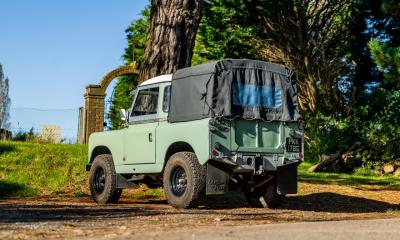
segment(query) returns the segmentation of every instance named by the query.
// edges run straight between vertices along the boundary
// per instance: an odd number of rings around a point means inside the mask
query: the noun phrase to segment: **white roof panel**
[[[168,74],[170,75],[161,75],[147,80],[141,83],[140,86],[143,86],[153,84],[164,82],[170,82],[172,79],[172,74]]]

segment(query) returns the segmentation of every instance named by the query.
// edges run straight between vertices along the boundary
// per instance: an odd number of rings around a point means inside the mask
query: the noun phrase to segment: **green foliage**
[[[375,99],[375,101],[369,101],[372,111],[377,112],[368,122],[367,129],[367,140],[372,144],[379,146],[383,149],[382,154],[382,161],[387,162],[400,157],[400,148],[398,147],[400,143],[400,57],[400,48],[396,39],[397,35],[386,41],[385,42],[379,39],[371,39],[368,45],[371,53],[371,56],[378,68],[384,74],[384,81],[381,88],[377,89],[372,95],[371,99]],[[388,5],[395,4],[395,1],[385,1],[386,5],[382,5],[386,9]],[[392,16],[393,19],[399,20],[399,13],[397,10],[397,15]],[[400,29],[400,21],[398,25],[393,27],[393,29]]]
[[[135,76],[131,76],[127,75],[128,76],[123,76],[119,78],[114,88],[113,94],[110,100],[110,107],[108,111],[107,116],[109,124],[108,128],[111,130],[119,129],[122,128],[124,123],[120,119],[120,109],[128,109],[132,102],[131,90],[137,85],[137,81]]]
[[[216,60],[228,58],[247,58],[256,59],[257,57],[258,47],[254,40],[255,27],[246,23],[252,14],[246,10],[246,6],[243,1],[223,0],[211,0],[204,2],[203,11],[203,17],[198,30],[192,63],[194,65],[200,64],[212,60]]]
[[[364,146],[371,146],[376,149],[380,149],[379,158],[375,159],[368,155],[359,157],[364,166],[371,163],[378,164],[392,161],[400,157],[400,150],[398,146],[400,142],[400,107],[400,91],[389,91],[379,87],[375,92],[368,94],[371,105],[360,106],[354,114],[348,117],[336,118],[319,113],[314,116],[308,116],[308,120],[306,130],[307,137],[306,156],[312,160],[318,159],[321,154],[329,154],[347,151],[355,142],[359,142]]]
[[[21,196],[30,196],[77,192],[81,192],[86,189],[87,175],[85,171],[85,166],[87,159],[87,147],[84,145],[71,145],[29,142],[20,142],[2,141],[0,144],[0,197]]]
[[[400,91],[393,91],[393,92],[383,89],[379,89],[380,92],[386,96],[385,102],[381,110],[374,114],[370,121],[365,124],[366,140],[371,144],[378,146],[382,149],[382,162],[388,162],[400,157],[400,148],[398,147],[400,143]]]
[[[387,84],[396,88],[400,88],[400,47],[390,47],[388,43],[378,39],[371,39],[368,46],[371,52],[371,56],[377,65],[379,70],[383,72]]]
[[[141,13],[141,17],[133,22],[126,30],[128,46],[125,50],[123,57],[124,61],[126,65],[130,64],[134,60],[139,66],[141,62],[143,57],[145,46],[147,33],[149,29],[150,23],[150,8],[148,5]],[[110,107],[107,116],[109,124],[109,129],[119,129],[123,126],[123,122],[120,119],[120,115],[119,110],[129,108],[132,102],[132,98],[131,93],[132,89],[136,87],[137,83],[137,76],[126,75],[119,78],[115,86],[113,94],[110,100]]]
[[[307,117],[306,132],[306,155],[309,160],[314,161],[318,159],[321,154],[327,154],[345,151],[353,145],[357,141],[362,141],[362,134],[360,120],[352,117],[339,119],[329,116],[324,115],[320,112],[315,115],[310,115]]]
[[[15,141],[31,141],[37,138],[38,137],[36,133],[34,132],[34,128],[32,127],[28,132],[21,130],[20,130],[14,135],[12,139]]]
[[[125,53],[123,54],[123,58],[126,64],[130,64],[134,60],[140,65],[143,58],[145,48],[147,33],[149,31],[150,23],[150,6],[146,6],[144,10],[141,13],[140,18],[134,21],[126,30],[128,46],[125,50]]]
[[[394,6],[398,5],[398,1],[385,0],[381,1],[361,1],[352,21],[352,35],[349,49],[343,60],[352,66],[347,74],[342,76],[343,104],[349,110],[336,116],[328,112],[307,116],[308,123],[307,130],[307,152],[312,159],[317,159],[319,155],[346,151],[354,142],[359,142],[364,146],[369,146],[376,150],[372,153],[361,154],[355,157],[362,161],[363,168],[354,172],[360,174],[373,174],[375,166],[392,161],[400,157],[400,151],[398,147],[400,140],[400,113],[399,109],[400,65],[399,33],[400,29],[399,12]]]

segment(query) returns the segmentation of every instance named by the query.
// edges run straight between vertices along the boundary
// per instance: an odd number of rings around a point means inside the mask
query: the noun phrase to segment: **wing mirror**
[[[125,122],[127,121],[127,115],[128,115],[126,110],[124,109],[120,109],[120,119]]]

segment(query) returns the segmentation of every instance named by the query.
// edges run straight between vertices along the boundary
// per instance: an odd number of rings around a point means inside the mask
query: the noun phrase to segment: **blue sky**
[[[57,124],[64,130],[62,135],[69,138],[77,135],[74,131],[77,127],[77,109],[84,104],[83,97],[84,87],[91,83],[96,83],[109,71],[123,64],[121,56],[126,45],[125,29],[131,22],[139,17],[140,12],[148,2],[147,0],[119,0],[115,1],[105,0],[1,0],[0,5],[0,63],[2,63],[5,75],[10,78],[10,95],[12,102],[11,120],[14,130],[19,127],[25,129],[32,127],[38,128],[45,124]],[[49,111],[38,111],[34,109],[47,110]],[[54,109],[66,109],[61,111]]]

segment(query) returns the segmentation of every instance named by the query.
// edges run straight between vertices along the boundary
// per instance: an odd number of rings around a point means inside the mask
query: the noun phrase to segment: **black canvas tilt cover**
[[[172,77],[172,87],[170,111],[167,119],[171,122],[176,122],[187,121],[211,117],[239,118],[250,119],[259,119],[269,121],[298,121],[300,117],[298,105],[296,86],[296,80],[293,72],[288,68],[281,65],[260,61],[243,59],[243,60],[228,59],[187,68],[181,69],[175,72]]]

